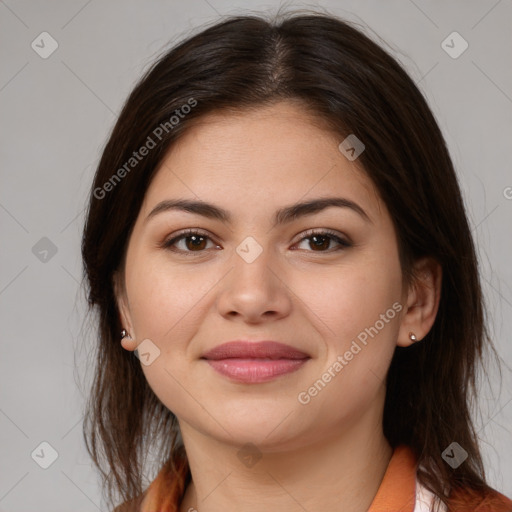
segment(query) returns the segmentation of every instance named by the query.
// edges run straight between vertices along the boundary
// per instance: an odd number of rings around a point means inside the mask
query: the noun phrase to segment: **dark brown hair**
[[[137,358],[119,345],[120,322],[112,284],[114,272],[122,267],[127,243],[150,181],[169,148],[201,115],[222,110],[241,112],[284,100],[296,101],[311,115],[339,134],[339,141],[353,133],[366,145],[359,161],[387,206],[397,232],[401,265],[406,283],[413,279],[412,264],[418,257],[431,256],[442,265],[443,277],[440,304],[434,325],[423,341],[408,348],[397,347],[388,374],[383,426],[384,433],[393,448],[403,443],[411,447],[420,462],[419,479],[445,503],[452,492],[462,488],[484,496],[491,488],[486,484],[483,463],[470,413],[484,348],[494,349],[487,330],[476,254],[456,174],[444,138],[421,92],[398,62],[353,24],[319,12],[292,12],[280,19],[251,15],[230,17],[207,28],[166,52],[141,79],[127,100],[104,149],[92,186],[82,246],[89,305],[97,314],[98,340],[94,381],[87,407],[84,431],[88,451],[102,474],[111,504],[114,490],[127,502],[142,494],[144,464],[151,447],[156,448],[154,464],[179,479],[180,493],[186,483],[177,463],[185,456],[176,418],[158,399],[148,385]],[[455,470],[446,464],[440,454],[455,440],[469,453],[467,460]],[[156,144],[143,159],[132,161],[134,151],[148,144],[149,138]]]

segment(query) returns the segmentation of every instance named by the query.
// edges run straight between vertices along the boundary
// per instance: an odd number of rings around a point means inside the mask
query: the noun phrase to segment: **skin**
[[[125,350],[133,350],[147,338],[161,351],[159,357],[142,369],[154,393],[178,418],[193,477],[179,510],[260,512],[271,510],[299,511],[342,510],[346,512],[366,512],[376,494],[393,452],[382,431],[385,378],[395,347],[411,345],[410,331],[421,341],[433,324],[439,303],[441,269],[432,259],[417,261],[418,282],[408,287],[403,283],[395,230],[387,209],[373,185],[356,160],[351,163],[339,150],[340,137],[320,127],[295,103],[283,102],[251,112],[207,115],[171,148],[147,191],[127,248],[125,268],[115,276],[115,289],[122,322],[132,337],[121,340]],[[260,384],[238,384],[215,372],[201,357],[206,350],[235,339],[281,341],[308,353],[311,359],[297,371]],[[353,340],[397,302],[403,307],[306,406],[297,399],[349,349]],[[322,197],[344,197],[357,203],[368,214],[369,221],[350,208],[331,207],[281,226],[271,227],[274,211],[294,203]],[[146,218],[160,201],[180,198],[208,201],[232,213],[232,224],[175,209]],[[185,228],[197,228],[209,236],[197,250],[189,238],[175,243],[176,252],[160,246]],[[353,246],[342,247],[333,239],[320,239],[320,250],[305,231],[331,229]],[[235,250],[250,235],[263,251],[249,264]],[[249,468],[236,454],[248,442],[262,458]]]

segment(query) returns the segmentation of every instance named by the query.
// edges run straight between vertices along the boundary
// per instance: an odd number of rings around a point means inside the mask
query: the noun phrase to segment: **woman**
[[[421,511],[511,511],[512,502],[487,484],[470,408],[482,353],[493,346],[487,334],[475,250],[457,179],[444,139],[420,91],[396,61],[357,29],[334,16],[296,13],[272,22],[255,16],[232,17],[198,33],[163,55],[141,80],[128,99],[105,148],[93,183],[82,247],[90,304],[98,314],[99,338],[95,383],[88,407],[85,433],[89,452],[103,474],[110,501],[117,490],[125,503],[118,511],[342,510],[346,512]],[[152,448],[159,473],[143,492],[143,465]]]

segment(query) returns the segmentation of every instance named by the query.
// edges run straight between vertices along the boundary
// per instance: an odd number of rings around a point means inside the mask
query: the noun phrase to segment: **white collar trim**
[[[431,512],[434,494],[427,489],[416,478],[416,498],[415,507],[413,512]],[[447,510],[445,505],[441,504],[440,508],[440,512],[446,512]]]

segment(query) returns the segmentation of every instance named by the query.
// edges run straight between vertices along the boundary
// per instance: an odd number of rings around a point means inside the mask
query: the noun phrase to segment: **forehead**
[[[199,118],[170,149],[158,169],[146,194],[143,209],[145,213],[158,202],[173,197],[194,197],[221,203],[227,208],[231,205],[234,210],[242,206],[257,208],[265,205],[268,209],[274,201],[278,204],[292,203],[310,197],[342,194],[367,205],[367,209],[380,210],[378,194],[367,174],[356,161],[349,161],[338,148],[342,138],[310,115],[305,109],[294,103],[283,102],[253,110],[230,112],[216,112]]]

